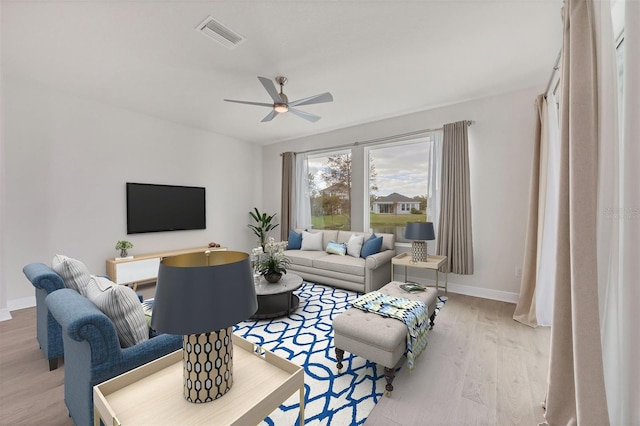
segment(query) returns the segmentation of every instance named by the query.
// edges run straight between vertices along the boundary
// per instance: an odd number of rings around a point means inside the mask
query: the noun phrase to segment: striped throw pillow
[[[86,288],[90,278],[90,274],[88,269],[84,263],[80,261],[63,255],[58,254],[54,256],[52,263],[52,268],[63,280],[66,287],[74,290],[86,297]]]
[[[133,346],[149,339],[149,330],[142,305],[136,293],[130,288],[126,286],[116,284],[103,277],[91,276],[87,288],[87,298],[90,300],[113,322],[117,332],[121,347],[125,348]]]

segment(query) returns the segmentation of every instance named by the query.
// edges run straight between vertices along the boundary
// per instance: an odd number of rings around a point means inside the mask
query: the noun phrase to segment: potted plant
[[[120,250],[120,257],[127,257],[128,255],[127,249],[133,248],[133,244],[131,242],[124,240],[118,240],[115,247],[116,250]]]
[[[277,242],[276,243],[274,237],[269,237],[262,253],[257,257],[257,270],[259,274],[263,275],[268,282],[273,283],[278,282],[286,271],[290,264],[290,260],[284,255],[284,251],[287,245],[287,241]]]
[[[276,214],[270,215],[265,214],[267,213],[262,213],[255,207],[254,210],[249,212],[250,215],[257,224],[258,225],[250,224],[248,225],[259,239],[260,246],[264,248],[266,240],[270,231],[277,228],[278,224],[271,223],[274,218],[275,218]]]

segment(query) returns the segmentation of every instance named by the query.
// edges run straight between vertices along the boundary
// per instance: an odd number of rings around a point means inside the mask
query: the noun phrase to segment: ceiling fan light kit
[[[273,100],[273,104],[225,99],[223,101],[245,104],[271,107],[273,110],[265,117],[260,121],[265,122],[270,121],[281,113],[290,112],[311,122],[317,121],[322,117],[302,111],[293,107],[304,105],[332,102],[334,97],[328,92],[290,102],[284,93],[283,88],[287,81],[287,77],[279,76],[274,79],[280,86],[280,91],[279,93],[271,80],[261,76],[257,77]]]

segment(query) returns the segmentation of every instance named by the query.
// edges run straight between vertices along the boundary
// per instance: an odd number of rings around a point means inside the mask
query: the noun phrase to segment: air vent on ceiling
[[[229,49],[233,49],[240,44],[245,41],[245,38],[241,35],[233,31],[216,20],[213,17],[209,16],[195,28],[203,34],[217,41]]]

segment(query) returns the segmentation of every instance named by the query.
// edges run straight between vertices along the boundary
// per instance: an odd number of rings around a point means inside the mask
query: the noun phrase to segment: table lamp
[[[435,240],[435,235],[434,228],[432,222],[406,222],[405,238],[412,241],[412,256],[411,263],[424,262],[427,260],[427,245],[426,240]]]
[[[195,403],[209,402],[221,397],[229,391],[233,383],[233,359],[232,326],[252,316],[257,310],[257,300],[248,253],[229,251],[212,251],[166,257],[160,262],[157,280],[151,327],[159,332],[183,335],[183,374],[184,396],[187,401]]]

